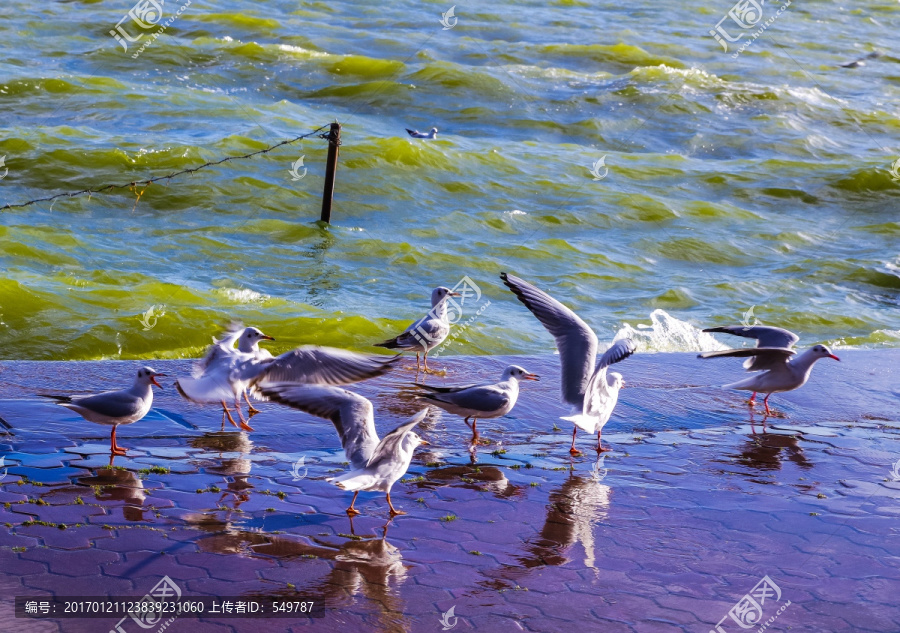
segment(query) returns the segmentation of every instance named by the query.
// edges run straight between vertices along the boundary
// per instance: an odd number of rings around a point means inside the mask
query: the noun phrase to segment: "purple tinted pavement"
[[[897,406],[900,351],[842,352],[842,363],[820,362],[806,388],[770,399],[780,416],[751,419],[743,394],[710,387],[741,375],[738,361],[701,362],[686,354],[637,355],[617,367],[629,383],[603,436],[611,451],[598,461],[590,438],[579,432],[580,457],[568,454],[571,430],[558,403],[558,358],[436,358],[448,375],[427,377],[434,385],[493,380],[511,360],[542,376],[542,382],[524,384],[518,406],[507,418],[479,422],[484,442],[473,456],[466,448],[468,428],[455,416],[433,410],[421,431],[432,446],[420,448],[407,476],[394,487],[394,503],[409,514],[389,521],[383,496],[362,492],[357,506],[363,513],[352,522],[343,513],[351,497],[325,480],[347,467],[330,423],[265,402],[253,420],[254,433],[220,428],[221,412],[182,401],[170,387],[158,393],[151,415],[117,434],[128,455],[108,467],[108,430],[32,396],[35,392],[115,388],[128,383],[137,363],[78,363],[79,372],[67,372],[72,363],[0,363],[0,474],[0,566],[0,631],[110,632],[119,618],[16,620],[11,609],[13,596],[113,595],[140,598],[166,575],[188,596],[250,596],[316,600],[325,611],[323,618],[262,620],[181,616],[166,631],[440,631],[453,623],[453,631],[716,631],[753,631],[777,614],[766,631],[899,631],[900,616],[895,597],[900,586],[900,413]],[[351,388],[372,399],[380,432],[419,410],[409,385],[415,373],[405,369]],[[172,376],[187,373],[189,362],[154,361],[154,367]],[[151,631],[126,620],[124,631]]]

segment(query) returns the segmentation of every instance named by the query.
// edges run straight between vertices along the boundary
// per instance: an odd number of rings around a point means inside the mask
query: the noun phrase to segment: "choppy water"
[[[136,59],[132,57],[155,27],[125,52],[108,33],[132,6],[127,2],[5,3],[0,9],[4,56],[0,96],[3,124],[0,205],[97,185],[135,180],[258,149],[339,119],[344,126],[333,227],[317,226],[326,144],[318,138],[149,187],[138,202],[128,191],[3,210],[0,223],[0,326],[3,358],[62,359],[195,356],[225,319],[240,318],[278,337],[277,350],[305,341],[363,348],[423,312],[431,287],[470,277],[484,294],[463,307],[468,326],[448,353],[529,353],[549,350],[553,342],[496,279],[506,269],[547,288],[582,314],[604,338],[641,323],[664,322],[643,339],[646,349],[689,349],[699,345],[694,327],[749,318],[793,328],[806,342],[825,341],[851,346],[900,346],[900,184],[892,178],[891,164],[900,157],[900,58],[895,51],[900,2],[862,0],[849,4],[794,2],[737,59],[722,49],[709,33],[732,6],[728,1],[692,6],[677,2],[586,3],[577,1],[455,4],[456,27],[444,30],[439,22],[448,2],[345,3],[341,2],[194,2]],[[403,128],[440,128],[437,141],[411,141]],[[837,67],[875,49],[886,54],[852,70]],[[288,169],[302,155],[307,175],[293,182]],[[604,179],[594,180],[589,168],[605,155]],[[161,24],[185,4],[169,0]],[[777,14],[779,5],[766,3],[762,24]],[[128,19],[121,24],[133,36],[143,32]],[[731,36],[742,29],[726,21]]]

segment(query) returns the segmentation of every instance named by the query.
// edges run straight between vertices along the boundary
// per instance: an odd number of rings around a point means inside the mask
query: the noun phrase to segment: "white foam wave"
[[[218,291],[222,293],[230,300],[239,303],[250,303],[259,302],[267,300],[270,296],[248,289],[223,288]]]
[[[655,309],[650,315],[651,324],[638,324],[634,327],[627,323],[617,332],[615,339],[630,338],[636,342],[642,352],[656,352],[715,351],[729,348],[717,340],[711,335],[685,321],[680,320],[661,309]]]

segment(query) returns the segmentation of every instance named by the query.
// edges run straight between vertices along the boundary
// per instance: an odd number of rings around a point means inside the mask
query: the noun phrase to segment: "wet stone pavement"
[[[165,630],[192,633],[269,630],[312,631],[573,631],[633,632],[757,630],[769,620],[768,631],[899,631],[900,493],[900,350],[841,352],[842,363],[820,362],[806,388],[770,399],[779,416],[752,419],[743,394],[712,388],[741,374],[739,361],[699,362],[690,354],[638,355],[618,366],[628,382],[603,440],[612,449],[599,461],[588,436],[578,434],[583,456],[569,456],[570,426],[558,419],[558,357],[434,359],[447,375],[426,378],[436,385],[495,379],[510,360],[542,375],[542,383],[527,383],[511,416],[478,424],[484,441],[473,454],[467,448],[468,430],[460,419],[434,409],[420,432],[432,445],[420,448],[406,477],[394,486],[394,504],[409,513],[390,521],[383,496],[361,492],[353,522],[343,513],[352,497],[325,481],[347,467],[330,423],[266,402],[252,421],[252,434],[221,425],[221,412],[182,401],[171,387],[172,377],[189,372],[190,362],[150,362],[169,376],[145,420],[119,429],[118,442],[130,450],[109,468],[108,431],[33,394],[122,388],[142,363],[0,363],[0,544],[0,631],[111,631],[120,619],[15,619],[12,606],[14,596],[82,595],[142,597],[166,575],[188,596],[253,596],[316,600],[322,617],[267,620],[181,616]],[[418,411],[410,385],[416,374],[407,368],[352,388],[373,400],[379,433]],[[124,631],[152,630],[126,620]]]

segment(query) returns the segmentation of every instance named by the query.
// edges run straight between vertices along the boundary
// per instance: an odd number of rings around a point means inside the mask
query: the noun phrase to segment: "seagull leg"
[[[427,358],[428,350],[426,349],[424,353],[423,361],[424,367],[424,373],[430,373],[430,371],[427,366]]]
[[[477,418],[473,418],[472,427],[471,426],[473,433],[472,442],[475,443],[477,442],[480,436],[480,435],[477,429]]]
[[[111,436],[111,454],[116,455],[125,456],[127,453],[126,449],[118,446],[116,439],[116,435],[117,425],[113,425]]]
[[[764,401],[766,413],[767,416],[771,415],[771,412],[768,406],[768,400],[771,395],[771,393],[770,393],[765,397]]]
[[[577,430],[577,427],[573,427],[572,440],[572,444],[569,452],[573,455],[579,455],[580,453],[575,447],[575,442]]]
[[[245,391],[244,389],[243,394],[248,406],[248,413],[252,415],[261,412],[255,408],[249,399],[246,389]]]
[[[601,442],[601,438],[602,430],[597,432],[597,438],[597,448],[596,448],[598,455],[603,452],[608,452],[612,450],[612,449],[607,448],[603,448]]]
[[[756,394],[755,390],[752,394],[752,395],[747,404],[752,407],[756,404]]]
[[[360,491],[355,491],[350,507],[345,511],[350,518],[361,513],[354,508],[355,501]]]
[[[223,409],[223,413],[231,423],[233,426],[238,427],[238,425],[233,418],[224,400],[222,400],[221,403]],[[223,420],[223,428],[224,426],[224,418]]]
[[[242,430],[249,431],[254,431],[254,429],[248,425],[245,419],[242,414],[240,406],[240,397],[236,395],[235,404],[236,408],[240,422],[239,426]]]
[[[386,497],[390,510],[391,516],[402,515],[408,514],[403,511],[399,511],[394,508],[391,502],[390,493],[386,493]]]

